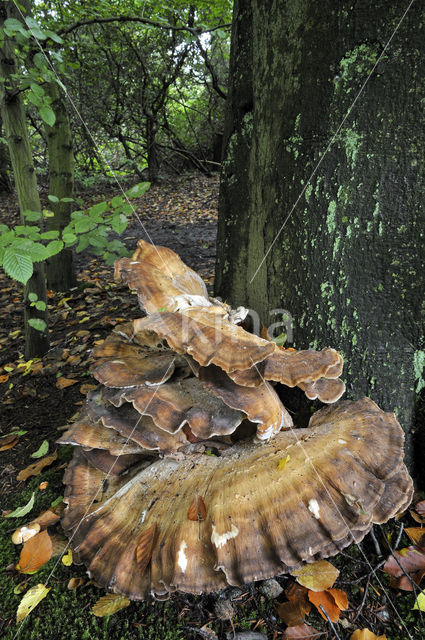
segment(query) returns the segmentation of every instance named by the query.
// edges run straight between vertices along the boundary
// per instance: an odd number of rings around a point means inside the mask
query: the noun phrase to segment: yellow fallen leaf
[[[57,458],[57,453],[55,452],[50,455],[40,459],[37,462],[30,465],[21,471],[19,473],[17,477],[18,481],[23,481],[32,475],[36,476],[47,466],[53,463]]]
[[[291,574],[295,577],[298,583],[315,592],[324,591],[332,586],[339,575],[339,570],[326,560],[321,560],[310,564],[306,564],[302,567]]]
[[[287,455],[286,457],[279,460],[278,465],[278,470],[281,471],[284,469],[287,463],[290,459],[290,455]]]
[[[130,605],[130,600],[118,594],[108,594],[103,596],[96,602],[92,608],[92,612],[95,616],[99,617],[103,617],[114,613]]]
[[[68,549],[67,553],[64,555],[63,556],[61,562],[66,566],[71,566],[73,561],[72,549]]]
[[[59,377],[56,382],[56,387],[61,390],[77,383],[79,381],[76,379],[71,379],[63,377]]]
[[[422,591],[417,597],[415,603],[413,607],[414,610],[419,610],[425,612],[425,591]]]
[[[378,636],[366,628],[365,628],[361,630],[357,630],[351,635],[350,640],[386,640],[386,635],[384,635]]]
[[[48,588],[43,584],[38,584],[27,591],[23,597],[18,607],[16,621],[18,623],[25,619],[32,610],[39,604],[42,599],[44,599],[50,590],[50,588]]]

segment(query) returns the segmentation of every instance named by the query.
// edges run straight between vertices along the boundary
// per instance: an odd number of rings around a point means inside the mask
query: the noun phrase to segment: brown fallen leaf
[[[15,434],[10,434],[1,438],[0,439],[0,451],[5,451],[10,449],[16,445],[20,437]]]
[[[304,623],[305,615],[305,611],[303,608],[301,603],[297,602],[284,602],[277,605],[276,609],[279,616],[284,622],[288,627],[293,627],[301,625]]]
[[[310,613],[311,608],[311,604],[308,598],[308,589],[299,584],[295,582],[292,582],[285,591],[285,595],[290,602],[297,603],[301,604],[306,615]]]
[[[112,594],[112,593],[101,597],[94,605],[91,610],[94,615],[98,617],[103,617],[114,613],[130,605],[130,600],[118,594]]]
[[[354,631],[350,638],[350,640],[386,640],[386,635],[382,635],[378,636],[366,628],[363,629]]]
[[[321,616],[327,621],[327,616],[333,622],[338,622],[340,615],[340,609],[336,603],[332,595],[327,591],[309,591],[308,595],[310,602],[314,605]],[[326,616],[322,609],[326,612]]]
[[[42,531],[26,541],[21,551],[19,561],[17,568],[21,573],[32,573],[37,571],[45,564],[49,561],[52,555],[52,541],[47,531]]]
[[[204,501],[200,495],[195,495],[195,496],[188,510],[188,519],[192,521],[201,521],[205,520],[207,514],[207,510]]]
[[[38,524],[41,529],[45,529],[57,523],[60,519],[60,515],[52,510],[53,509],[49,509],[42,512],[35,518],[31,522],[28,526],[32,526]]]
[[[425,554],[414,546],[410,546],[399,551],[395,551],[393,555],[388,558],[383,568],[384,572],[396,577],[402,576],[405,571],[410,575],[425,569]]]
[[[56,382],[56,387],[61,390],[77,383],[79,381],[76,379],[71,379],[63,377],[59,377]]]
[[[86,582],[86,578],[84,577],[72,577],[68,582],[67,587],[69,590],[73,590],[84,584]]]
[[[40,483],[39,488],[41,490],[45,490],[48,486],[48,481],[44,481]]]
[[[98,385],[90,384],[87,383],[80,386],[80,393],[84,395],[86,395],[91,391],[96,389]]]
[[[335,602],[339,609],[343,611],[347,610],[349,605],[347,593],[343,590],[335,588],[332,588],[327,590],[327,591],[333,598]]]
[[[319,632],[308,624],[302,624],[297,626],[289,627],[284,631],[283,638],[286,640],[312,640],[318,638],[323,635],[323,632]]]
[[[45,457],[30,465],[18,473],[17,478],[19,481],[23,481],[32,476],[36,476],[47,466],[53,463],[57,458],[57,452],[55,452],[50,455]]]
[[[158,532],[156,522],[144,532],[140,538],[136,548],[136,558],[137,564],[141,572],[144,573],[151,559],[152,553],[158,536]]]
[[[339,575],[339,570],[326,560],[322,560],[309,564],[305,564],[299,569],[290,574],[294,576],[298,583],[306,587],[312,591],[320,592],[332,587],[332,586]]]

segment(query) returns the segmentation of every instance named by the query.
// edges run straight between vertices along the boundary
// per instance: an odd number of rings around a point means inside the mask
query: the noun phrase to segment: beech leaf
[[[48,440],[44,440],[41,445],[37,451],[31,454],[32,459],[33,458],[40,458],[46,455],[48,451],[49,447],[49,443]]]
[[[16,621],[18,623],[25,619],[32,610],[39,604],[42,599],[44,599],[50,590],[50,588],[48,588],[43,584],[38,584],[27,591],[23,597],[18,607]]]
[[[326,613],[329,618],[332,622],[338,622],[340,615],[340,609],[337,605],[332,595],[327,591],[309,591],[308,595],[310,602],[314,605],[321,616],[326,620],[327,620],[326,614],[322,611],[322,607]]]
[[[318,638],[323,635],[323,632],[319,632],[315,629],[309,625],[305,624],[289,627],[285,631],[283,637],[286,640],[312,640]]]
[[[47,531],[42,531],[26,541],[21,551],[19,561],[17,568],[22,573],[33,573],[37,571],[45,564],[49,561],[52,555],[53,548],[51,539]]]
[[[298,583],[313,591],[320,592],[332,587],[332,586],[339,575],[339,570],[326,560],[322,560],[309,564],[307,564],[295,571],[290,575],[294,576]]]
[[[130,603],[129,599],[124,597],[119,594],[108,594],[103,596],[96,602],[92,608],[92,612],[95,616],[100,617],[111,615],[116,612],[122,609],[127,607]]]
[[[30,465],[24,469],[20,471],[17,477],[18,480],[23,481],[32,476],[36,476],[47,466],[53,463],[57,458],[57,454],[55,451],[54,453],[41,459],[37,462]]]

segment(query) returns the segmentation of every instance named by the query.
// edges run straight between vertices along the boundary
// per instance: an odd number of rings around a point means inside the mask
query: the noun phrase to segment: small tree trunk
[[[13,75],[17,73],[15,58],[12,45],[6,37],[0,50],[0,76],[5,79],[5,83],[0,83],[0,110],[4,125],[19,203],[21,214],[22,224],[28,224],[22,214],[26,210],[41,211],[40,201],[38,191],[23,103],[20,93],[13,89],[14,80]],[[49,345],[46,287],[44,263],[35,263],[33,275],[24,288],[25,357],[29,359],[36,356],[42,356],[47,352]],[[30,305],[28,297],[30,293],[36,294],[39,300],[46,303],[46,311],[40,311]],[[42,332],[32,328],[29,324],[29,319],[42,319],[46,324],[46,329]],[[6,11],[8,2],[0,10],[0,28],[4,21],[8,17]]]
[[[153,117],[148,116],[146,122],[146,133],[147,151],[148,173],[150,182],[155,183],[158,181],[159,162],[158,160],[156,139],[157,127],[157,123]]]
[[[56,116],[56,120],[53,126],[45,126],[47,136],[49,160],[49,193],[59,198],[72,198],[74,186],[74,159],[70,123],[64,100],[57,83],[50,83],[46,88],[46,92],[52,99],[52,108]],[[73,250],[64,248],[60,253],[48,259],[46,263],[47,284],[49,288],[55,291],[67,291],[76,284],[73,254]],[[49,203],[55,217],[48,218],[46,225],[47,230],[57,230],[61,232],[69,222],[72,206],[72,202]]]
[[[11,183],[9,177],[10,159],[8,150],[6,145],[0,142],[0,193],[9,193],[11,190]],[[1,117],[0,120],[0,138],[1,136],[3,127]]]

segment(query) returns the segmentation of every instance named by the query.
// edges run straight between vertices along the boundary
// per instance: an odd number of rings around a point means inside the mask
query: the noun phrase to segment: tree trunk
[[[11,185],[9,177],[10,161],[9,153],[6,145],[0,140],[0,193],[10,193],[11,189]],[[0,138],[2,137],[3,125],[0,117]]]
[[[41,208],[24,109],[21,93],[13,89],[14,84],[13,75],[17,73],[16,62],[12,45],[6,36],[0,51],[0,76],[5,79],[5,83],[0,83],[0,112],[3,120],[13,171],[15,184],[18,196],[22,224],[28,224],[22,214],[24,210],[41,211]],[[49,345],[46,287],[44,263],[35,263],[33,275],[24,287],[25,358],[29,359],[36,356],[42,356],[47,352]],[[39,301],[43,301],[46,305],[46,311],[40,311],[30,304],[28,297],[30,293],[36,294]],[[30,319],[41,319],[47,324],[44,331],[36,330],[28,324]],[[7,10],[9,3],[5,3],[0,9],[0,29],[4,21],[8,17]]]
[[[258,310],[266,324],[275,319],[268,315],[273,308],[288,309],[294,319],[294,341],[297,348],[333,346],[341,350],[346,362],[344,371],[350,398],[369,394],[384,410],[395,411],[407,435],[407,460],[412,470],[415,416],[425,360],[425,278],[421,262],[425,255],[425,208],[421,200],[425,189],[425,84],[425,45],[421,28],[424,8],[414,2],[374,71],[374,66],[404,12],[398,0],[379,0],[375,3],[325,2],[253,0],[245,3],[236,0],[231,60],[231,86],[226,124],[220,200],[216,292],[235,304],[244,303]],[[372,69],[372,75],[311,180],[308,180]]]
[[[64,99],[56,83],[50,83],[46,88],[46,92],[52,99],[52,108],[56,116],[56,120],[53,126],[45,126],[48,144],[49,166],[49,194],[62,198],[72,198],[74,186],[74,161],[71,130],[69,118],[66,108]],[[49,288],[55,291],[67,291],[76,284],[73,255],[72,249],[65,248],[58,254],[48,259],[46,264],[47,284]],[[47,230],[57,230],[61,232],[69,222],[72,206],[71,202],[57,202],[49,205],[54,213],[54,217],[48,218],[46,224]]]
[[[150,182],[155,183],[158,181],[158,177],[159,165],[156,140],[157,126],[156,120],[153,117],[147,116],[146,123],[146,136],[147,152],[148,174]]]

